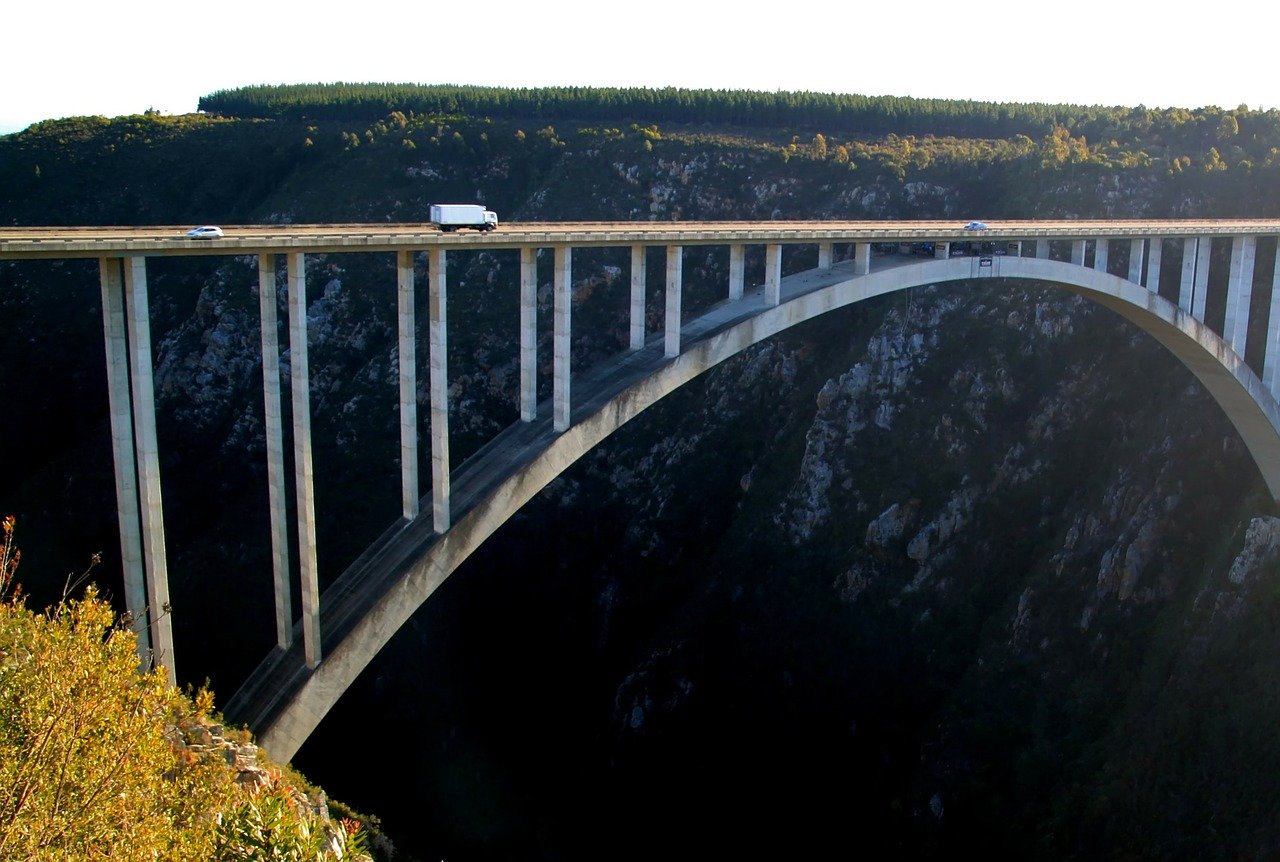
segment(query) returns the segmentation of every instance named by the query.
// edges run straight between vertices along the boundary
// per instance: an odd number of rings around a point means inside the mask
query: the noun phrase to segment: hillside
[[[1011,283],[924,288],[845,309],[760,345],[653,407],[538,497],[415,616],[295,760],[330,792],[380,816],[397,843],[428,859],[651,858],[676,846],[728,852],[850,850],[931,858],[971,850],[1006,858],[1266,858],[1277,853],[1275,703],[1270,667],[1280,647],[1272,621],[1280,527],[1261,480],[1231,427],[1183,367],[1116,316],[1044,285]],[[67,120],[0,138],[0,220],[14,224],[151,224],[421,221],[432,200],[482,201],[506,220],[829,218],[1276,217],[1280,202],[1275,113],[908,106],[902,127],[877,126],[903,106],[862,104],[863,114],[832,121],[820,99],[763,121],[749,108],[724,121],[667,102],[606,113],[597,94],[561,101],[553,118],[528,107],[366,105],[329,94],[272,113],[215,93],[202,116]],[[162,459],[179,674],[229,693],[272,643],[253,261],[208,258],[149,262]],[[28,544],[105,553],[104,582],[116,552],[96,272],[92,263],[0,265],[0,308],[10,333],[0,346],[0,396],[16,409],[0,443],[30,455],[9,466],[0,501],[23,522]],[[311,256],[308,269],[322,582],[331,578],[397,515],[393,261],[363,255]],[[455,254],[451,263],[450,399],[455,465],[516,416],[515,260],[496,254]],[[627,280],[621,252],[575,253],[574,363],[579,369],[625,345]],[[727,278],[727,251],[685,263],[687,314],[715,300]],[[53,590],[76,562],[53,562],[33,578]],[[661,277],[651,265],[650,328],[662,318]],[[355,734],[363,741],[358,764],[330,754]],[[790,272],[813,264],[803,249],[785,259]],[[370,778],[392,770],[412,788]]]

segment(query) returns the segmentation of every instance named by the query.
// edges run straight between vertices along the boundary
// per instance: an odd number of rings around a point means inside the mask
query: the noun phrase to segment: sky
[[[1060,4],[998,0],[975,4],[934,2],[708,2],[697,0],[650,0],[630,4],[573,0],[485,0],[473,3],[389,0],[305,3],[288,0],[126,0],[114,3],[79,0],[9,0],[0,25],[0,135],[16,131],[40,120],[83,115],[120,116],[152,109],[176,115],[195,111],[201,95],[246,85],[345,81],[510,86],[678,87],[887,95],[1003,102],[1033,102],[1160,107],[1280,108],[1280,79],[1270,66],[1280,13],[1201,5],[1089,0]]]

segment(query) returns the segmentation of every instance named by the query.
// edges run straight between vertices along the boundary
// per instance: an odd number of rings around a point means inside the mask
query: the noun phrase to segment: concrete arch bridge
[[[173,678],[173,615],[147,619],[145,609],[168,603],[168,582],[155,424],[146,280],[146,258],[173,255],[255,255],[258,267],[277,643],[223,710],[229,720],[247,725],[277,760],[288,761],[379,650],[464,560],[546,484],[645,408],[715,365],[787,328],[866,299],[928,284],[991,278],[1035,279],[1074,292],[1113,310],[1148,332],[1194,373],[1238,429],[1274,499],[1280,501],[1280,222],[1276,221],[1070,221],[1062,222],[990,222],[979,232],[951,222],[580,223],[508,224],[488,234],[442,234],[429,225],[229,227],[218,241],[187,239],[180,228],[0,228],[0,258],[98,258],[99,264],[126,603],[141,614],[139,647],[159,656]],[[397,256],[402,516],[321,594],[317,582],[304,255],[374,251]],[[519,256],[520,418],[459,466],[450,462],[447,393],[446,257],[451,250],[506,250]],[[631,248],[630,348],[596,368],[570,369],[572,250],[596,245]],[[683,248],[727,245],[730,265],[724,300],[692,320],[681,317]],[[427,260],[431,488],[420,493],[414,257],[425,250]],[[287,513],[276,302],[276,268],[282,261],[287,272],[295,511]],[[553,250],[553,396],[538,403],[536,370],[537,250]],[[665,247],[665,321],[661,332],[645,332],[646,248]],[[817,268],[782,277],[783,245],[817,245]],[[763,283],[749,287],[745,275],[746,246],[765,247]],[[294,615],[291,577],[300,579],[300,614]],[[289,534],[297,530],[297,567],[289,558]]]

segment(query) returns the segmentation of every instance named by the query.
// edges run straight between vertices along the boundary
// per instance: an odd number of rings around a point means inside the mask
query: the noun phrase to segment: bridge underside
[[[671,392],[739,352],[793,326],[857,302],[901,290],[950,281],[995,278],[1036,279],[1079,293],[1123,315],[1160,341],[1195,374],[1227,414],[1251,452],[1273,497],[1280,500],[1280,411],[1267,387],[1222,338],[1182,308],[1133,282],[1081,265],[1042,258],[1010,257],[983,258],[966,257],[910,262],[856,275],[848,263],[784,278],[776,305],[765,292],[726,301],[681,328],[679,355],[670,356],[662,334],[651,336],[643,346],[574,379],[574,400],[568,429],[556,432],[551,402],[538,404],[533,420],[512,425],[451,474],[453,524],[441,534],[434,531],[430,514],[396,523],[324,593],[319,604],[324,660],[309,669],[300,644],[275,649],[225,708],[227,720],[248,725],[277,760],[288,761],[354,680],[411,615],[472,552],[547,484],[629,420]]]

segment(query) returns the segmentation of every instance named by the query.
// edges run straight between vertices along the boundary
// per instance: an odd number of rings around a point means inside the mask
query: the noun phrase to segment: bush
[[[13,544],[14,519],[4,518],[0,549],[0,858],[31,860],[222,860],[275,859],[322,860],[358,857],[364,839],[357,824],[330,825],[327,812],[306,804],[305,794],[281,781],[281,772],[236,769],[220,748],[188,742],[193,737],[209,742],[208,728],[217,726],[211,692],[185,693],[169,685],[162,666],[140,667],[136,638],[90,584],[80,599],[66,597],[42,614],[29,610],[14,578],[19,555]],[[260,777],[240,785],[246,774]]]

